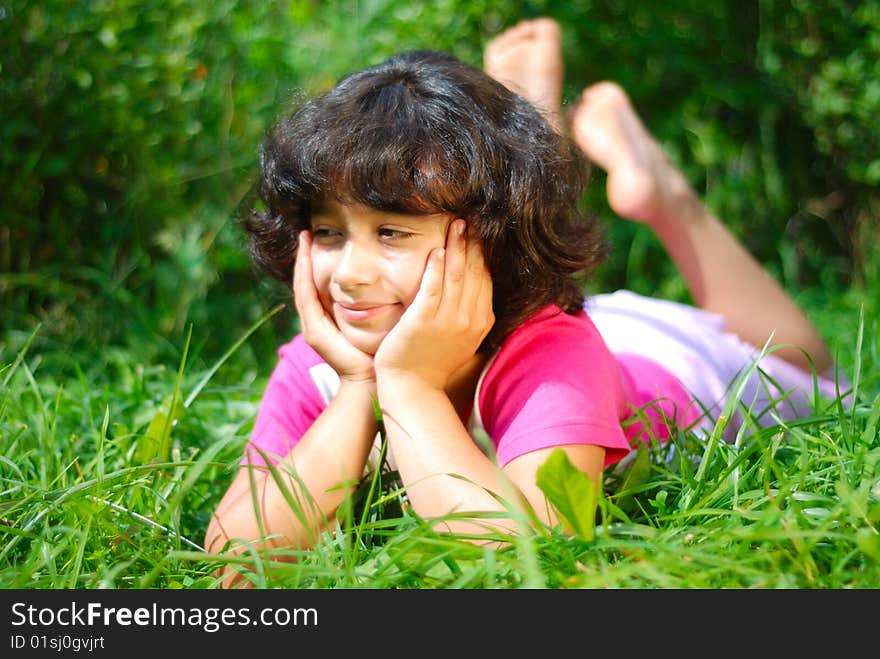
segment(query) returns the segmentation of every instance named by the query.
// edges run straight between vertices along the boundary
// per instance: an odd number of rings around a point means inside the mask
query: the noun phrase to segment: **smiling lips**
[[[334,302],[334,307],[337,313],[347,322],[363,322],[372,319],[387,310],[397,306],[397,303],[387,304],[362,302],[356,303],[346,303]]]

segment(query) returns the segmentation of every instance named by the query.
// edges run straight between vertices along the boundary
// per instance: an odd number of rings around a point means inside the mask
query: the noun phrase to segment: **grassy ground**
[[[337,532],[293,563],[251,556],[257,586],[337,588],[721,588],[880,588],[880,392],[877,333],[880,284],[873,281],[834,296],[806,291],[802,300],[835,350],[856,391],[854,407],[830,400],[798,423],[769,428],[732,445],[689,434],[677,438],[677,458],[670,463],[646,452],[623,477],[608,471],[607,495],[597,503],[596,525],[571,538],[551,528],[510,538],[505,549],[489,549],[437,531],[433,521],[418,519],[404,507],[389,479],[368,483],[335,524]],[[248,330],[219,357],[206,364],[193,355],[210,328],[192,326],[180,340],[176,361],[146,360],[134,345],[90,350],[40,340],[43,327],[30,331],[7,330],[0,367],[0,588],[215,588],[212,560],[200,547],[210,513],[231,478],[245,442],[271,362],[259,370],[244,356],[255,335]]]

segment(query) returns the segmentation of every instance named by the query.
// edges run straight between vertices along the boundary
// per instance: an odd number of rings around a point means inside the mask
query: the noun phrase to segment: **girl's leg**
[[[801,349],[809,354],[819,374],[831,366],[831,355],[810,321],[776,281],[772,279],[716,217],[707,210],[679,171],[673,167],[639,119],[622,89],[613,83],[601,82],[586,89],[570,114],[572,136],[590,160],[607,171],[607,196],[612,210],[623,218],[644,222],[652,227],[683,275],[696,304],[725,318],[726,329],[759,348],[773,333],[773,344],[782,345],[775,354],[805,370],[810,366]],[[561,93],[563,70],[560,28],[551,18],[522,21],[488,43],[484,55],[485,72],[534,103],[554,126],[561,131]]]
[[[696,303],[703,308],[721,315],[725,320],[726,328],[748,343],[761,347],[773,334],[773,344],[782,346],[774,354],[807,371],[810,364],[801,349],[809,355],[818,373],[824,373],[832,364],[831,356],[812,323],[783,289],[758,263],[716,217],[706,209],[680,172],[669,162],[656,142],[644,127],[623,90],[614,83],[601,82],[587,88],[570,114],[572,136],[589,159],[607,171],[607,197],[612,210],[621,217],[646,223],[652,228],[681,272]]]
[[[488,43],[484,51],[484,70],[492,77],[528,100],[541,111],[552,126],[561,132],[561,98],[563,71],[560,28],[556,22],[548,18],[522,21]]]

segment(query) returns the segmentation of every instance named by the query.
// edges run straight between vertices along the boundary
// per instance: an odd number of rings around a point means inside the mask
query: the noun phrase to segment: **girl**
[[[625,458],[636,442],[667,438],[671,429],[711,423],[729,383],[768,339],[787,346],[761,360],[762,369],[787,393],[791,409],[772,410],[773,416],[802,412],[813,383],[810,362],[822,373],[832,365],[829,353],[806,317],[703,206],[642,126],[621,89],[607,82],[588,88],[570,116],[572,139],[563,134],[559,109],[562,71],[558,25],[542,19],[520,24],[491,43],[486,52],[486,73],[437,52],[406,53],[344,78],[333,89],[281,120],[261,150],[261,195],[266,207],[245,220],[256,261],[275,277],[291,282],[302,332],[279,350],[280,360],[269,381],[240,470],[221,501],[207,531],[205,548],[218,553],[230,541],[258,542],[265,547],[309,547],[364,472],[378,431],[373,402],[381,408],[390,454],[415,512],[426,518],[471,511],[500,511],[494,525],[512,533],[517,526],[494,492],[515,506],[525,501],[549,525],[557,522],[535,482],[536,471],[557,446],[598,486],[604,468]],[[588,174],[583,154],[607,170],[610,206],[620,215],[650,224],[677,263],[702,310],[622,292],[584,299],[584,283],[606,252],[598,225],[577,209]],[[264,465],[276,462],[297,497],[314,503],[297,516]],[[455,532],[485,533],[488,521],[457,518],[445,524]],[[756,377],[746,393],[758,413],[766,384]],[[833,395],[833,381],[819,377],[823,393]],[[488,448],[474,441],[488,436]]]

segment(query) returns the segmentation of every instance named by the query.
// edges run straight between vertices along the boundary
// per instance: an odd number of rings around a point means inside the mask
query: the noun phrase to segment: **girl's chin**
[[[344,333],[349,342],[356,348],[361,351],[372,356],[377,352],[383,340],[387,334],[387,332],[376,333],[376,334],[361,332],[353,332],[349,331]]]

